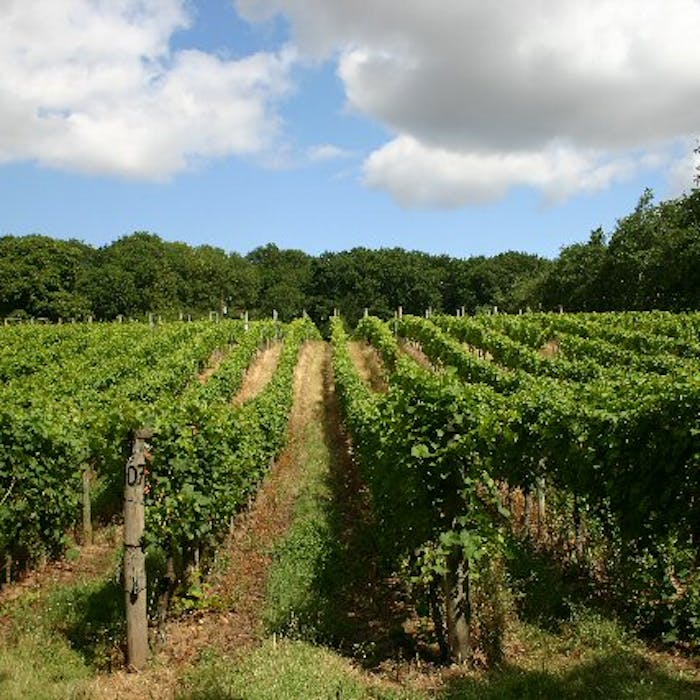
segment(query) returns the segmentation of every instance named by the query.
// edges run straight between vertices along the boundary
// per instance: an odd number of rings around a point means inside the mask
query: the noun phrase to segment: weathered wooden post
[[[471,655],[471,641],[470,636],[471,614],[468,565],[459,554],[454,553],[448,557],[447,570],[444,580],[445,608],[448,643],[452,660],[459,664],[467,663]]]
[[[363,317],[366,318],[368,318],[369,314],[369,310],[368,307],[364,307]]]
[[[247,310],[244,313],[244,327],[246,332],[250,331],[249,330],[249,314]]]
[[[545,486],[545,476],[538,476],[536,479],[536,484],[538,508],[538,538],[540,541],[545,537],[546,533]]]
[[[93,540],[93,536],[91,514],[91,503],[90,488],[92,475],[90,466],[86,465],[82,472],[82,505],[83,527],[83,544],[92,544]]]
[[[148,658],[147,589],[145,566],[145,556],[142,546],[142,539],[145,527],[144,489],[145,485],[146,441],[153,437],[153,430],[142,429],[135,432],[132,453],[126,468],[124,515],[124,577],[127,631],[127,661],[129,668],[140,670],[146,665]]]

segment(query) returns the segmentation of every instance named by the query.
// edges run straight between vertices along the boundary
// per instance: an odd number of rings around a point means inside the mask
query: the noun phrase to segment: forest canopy
[[[274,309],[284,321],[307,311],[316,321],[325,318],[337,308],[352,321],[360,317],[366,307],[375,315],[387,317],[400,305],[406,313],[423,314],[426,309],[451,313],[463,307],[468,314],[495,306],[508,313],[526,309],[589,311],[660,309],[678,311],[700,308],[700,193],[697,189],[687,196],[655,204],[650,190],[645,191],[633,213],[619,220],[611,234],[595,229],[587,242],[565,246],[554,261],[523,252],[508,251],[492,257],[457,258],[395,248],[373,250],[361,248],[312,256],[300,250],[284,250],[271,243],[242,255],[214,247],[168,242],[149,232],[136,232],[98,249],[77,240],[60,240],[40,235],[0,237],[0,316],[24,316],[50,319],[140,317],[152,312],[171,317],[179,314],[206,315],[212,310],[235,317],[245,309],[254,317],[270,315]]]

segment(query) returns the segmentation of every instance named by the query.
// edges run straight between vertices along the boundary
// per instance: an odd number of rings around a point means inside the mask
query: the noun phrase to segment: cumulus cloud
[[[332,144],[322,144],[311,147],[308,151],[308,158],[313,162],[323,162],[346,159],[352,156],[352,153],[348,150]]]
[[[514,183],[533,186],[542,191],[548,199],[554,201],[563,199],[578,191],[595,191],[605,188],[615,179],[626,176],[640,164],[633,157],[608,160],[599,152],[578,150],[563,146],[553,146],[541,151],[518,151],[505,153],[485,152],[471,153],[426,146],[410,136],[401,136],[370,155],[365,164],[365,180],[369,186],[387,189],[404,206],[433,206],[455,207],[468,203],[482,203],[500,199]]]
[[[386,0],[353,4],[344,0],[237,0],[238,11],[255,22],[283,12],[290,20],[295,41],[304,56],[337,60],[349,107],[378,121],[394,132],[396,138],[370,155],[364,165],[367,183],[387,189],[404,204],[451,206],[503,196],[509,187],[525,183],[555,197],[603,187],[649,164],[648,156],[694,134],[700,123],[700,0],[539,0],[529,3],[513,0],[490,3],[474,0]]]
[[[272,145],[279,127],[273,104],[290,89],[289,70],[295,56],[288,50],[253,55],[241,60],[228,60],[196,50],[170,52],[171,35],[189,25],[186,0],[1,0],[0,11],[0,162],[31,160],[46,166],[133,178],[163,180],[203,159],[227,155],[259,153]]]

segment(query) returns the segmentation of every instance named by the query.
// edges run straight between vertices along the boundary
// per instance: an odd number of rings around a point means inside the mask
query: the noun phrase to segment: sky
[[[0,0],[0,235],[43,234],[102,246],[134,231],[151,231],[166,240],[212,245],[243,254],[267,242],[316,254],[356,247],[397,247],[462,257],[518,250],[553,258],[564,245],[585,241],[598,226],[611,233],[617,220],[631,212],[647,186],[660,201],[690,190],[699,158],[693,153],[700,131],[700,0],[500,0],[496,3],[461,0]]]

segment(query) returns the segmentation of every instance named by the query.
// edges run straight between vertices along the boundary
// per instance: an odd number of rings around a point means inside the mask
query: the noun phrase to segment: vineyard
[[[496,315],[422,318],[399,313],[389,322],[367,315],[352,329],[337,315],[329,323],[332,375],[350,456],[367,497],[380,571],[398,579],[439,663],[502,664],[509,618],[530,606],[522,556],[546,557],[585,585],[589,602],[610,606],[633,632],[689,654],[700,645],[700,314],[641,313]],[[121,521],[128,469],[139,465],[145,522],[135,545],[145,555],[148,583],[123,580],[127,598],[146,595],[150,628],[159,628],[206,575],[235,519],[248,509],[268,471],[285,446],[300,348],[322,336],[309,319],[284,324],[273,321],[245,321],[5,326],[0,332],[0,566],[6,586],[63,555],[74,541],[89,542],[94,528]],[[263,349],[275,352],[272,377],[250,396],[240,394],[243,380]],[[134,461],[134,435],[146,434],[141,462]]]

